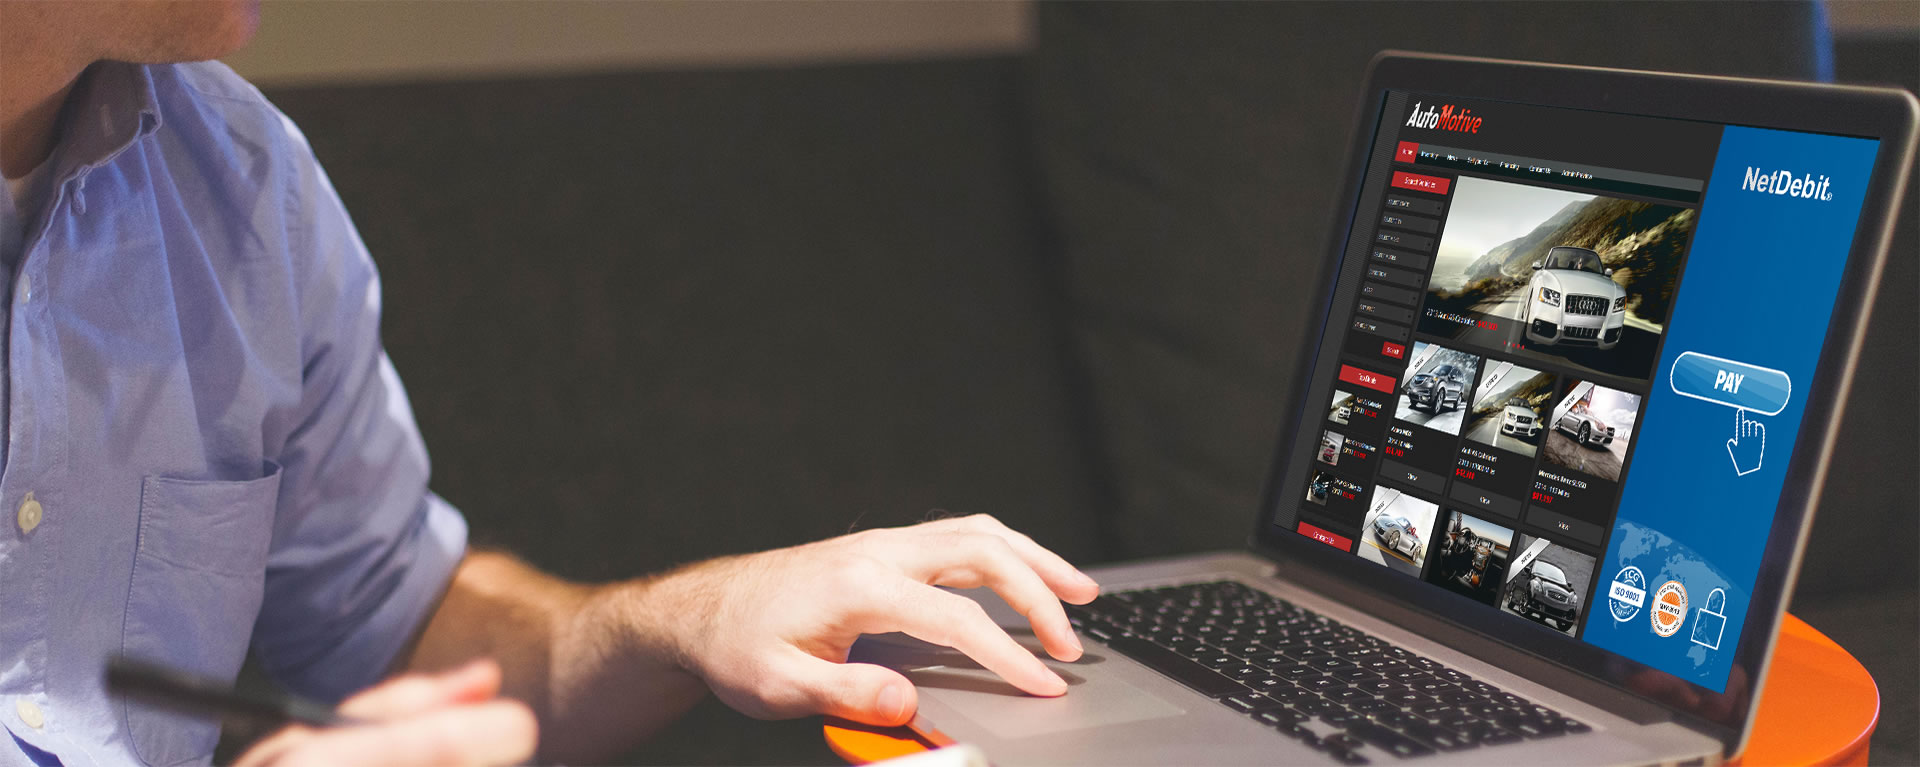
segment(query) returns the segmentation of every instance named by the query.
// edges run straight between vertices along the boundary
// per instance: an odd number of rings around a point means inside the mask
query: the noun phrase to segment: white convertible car
[[[1590,249],[1567,246],[1557,246],[1550,249],[1545,259],[1532,265],[1534,272],[1527,286],[1523,323],[1525,336],[1529,341],[1544,345],[1582,345],[1610,349],[1620,341],[1625,323],[1625,289],[1610,278],[1613,269],[1604,267],[1599,255]]]
[[[1534,437],[1541,429],[1536,411],[1530,406],[1517,402],[1506,405],[1503,412],[1501,428],[1502,433],[1527,438]]]

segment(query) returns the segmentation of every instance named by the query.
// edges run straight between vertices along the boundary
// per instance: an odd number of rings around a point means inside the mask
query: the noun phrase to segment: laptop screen
[[[1389,91],[1371,153],[1319,356],[1309,381],[1310,413],[1271,513],[1271,523],[1427,584],[1427,598],[1477,600],[1484,621],[1518,621],[1578,639],[1717,692],[1725,692],[1763,554],[1879,146],[1875,140]]]

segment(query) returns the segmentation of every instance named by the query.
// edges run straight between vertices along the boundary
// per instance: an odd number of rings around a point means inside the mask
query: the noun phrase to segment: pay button
[[[1677,394],[1770,416],[1779,414],[1789,402],[1792,388],[1789,376],[1782,371],[1748,364],[1687,350],[1677,357],[1672,366],[1669,378],[1670,387]]]

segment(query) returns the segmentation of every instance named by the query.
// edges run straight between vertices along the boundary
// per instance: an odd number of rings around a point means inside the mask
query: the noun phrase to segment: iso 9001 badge
[[[1610,613],[1616,622],[1625,622],[1635,618],[1645,601],[1647,582],[1641,570],[1635,566],[1630,565],[1623,568],[1617,573],[1608,593]]]
[[[1685,588],[1677,581],[1668,581],[1657,590],[1654,596],[1651,617],[1653,631],[1660,636],[1669,637],[1677,633],[1685,619],[1688,607],[1688,601]]]

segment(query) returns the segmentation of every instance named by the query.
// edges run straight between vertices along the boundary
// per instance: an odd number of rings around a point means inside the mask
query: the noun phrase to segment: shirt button
[[[34,497],[33,493],[29,492],[18,509],[17,521],[23,533],[30,533],[43,521],[43,507]]]
[[[23,723],[36,730],[40,729],[44,726],[45,720],[42,710],[29,699],[23,697],[16,700],[16,711]]]

